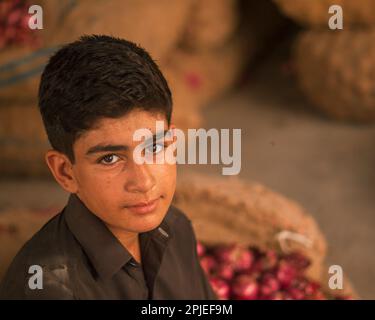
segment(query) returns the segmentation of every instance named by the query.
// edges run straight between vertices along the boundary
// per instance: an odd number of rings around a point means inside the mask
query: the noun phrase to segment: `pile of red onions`
[[[28,27],[28,22],[31,16],[28,12],[30,6],[27,1],[23,0],[9,0],[7,1],[0,1],[0,49],[1,49],[9,45],[16,44],[26,45],[31,44],[35,44],[36,36],[36,32]]]
[[[225,245],[209,247],[205,247],[202,243],[197,243],[197,250],[201,265],[207,275],[212,287],[219,299],[242,300],[321,300],[332,299],[324,293],[319,283],[308,279],[304,274],[310,263],[309,259],[297,252],[281,255],[272,250],[264,252],[254,248],[237,245]],[[350,299],[350,297],[338,296],[333,299]]]

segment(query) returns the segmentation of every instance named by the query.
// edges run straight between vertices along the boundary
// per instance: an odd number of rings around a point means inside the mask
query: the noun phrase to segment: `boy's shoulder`
[[[67,248],[68,242],[74,241],[74,237],[70,237],[70,233],[64,219],[63,210],[46,222],[39,231],[34,234],[32,238],[28,240],[16,256],[15,259],[20,259],[26,262],[43,265],[50,264],[50,261],[55,261],[59,264],[63,261]]]
[[[64,281],[68,276],[68,263],[72,263],[67,257],[72,255],[68,255],[69,242],[74,240],[67,231],[67,227],[63,215],[63,211],[52,218],[29,240],[24,245],[17,254],[10,265],[0,287],[0,297],[5,294],[9,298],[21,299],[26,298],[30,289],[29,280],[40,271],[43,275],[43,285],[48,286],[52,284],[59,284],[59,292],[64,286]]]

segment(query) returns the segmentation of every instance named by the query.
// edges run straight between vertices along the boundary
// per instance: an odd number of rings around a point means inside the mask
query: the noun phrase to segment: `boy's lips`
[[[129,205],[124,207],[126,208],[134,213],[143,214],[149,213],[155,210],[159,202],[160,197],[159,197],[147,202],[140,202],[133,205]]]

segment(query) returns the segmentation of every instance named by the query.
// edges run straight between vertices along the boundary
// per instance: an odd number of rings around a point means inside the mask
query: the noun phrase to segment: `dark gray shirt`
[[[87,208],[75,194],[71,194],[67,205],[59,214],[54,217],[24,245],[11,264],[0,287],[0,299],[217,299],[199,263],[196,248],[196,240],[191,222],[180,210],[171,206],[161,224],[155,229],[139,235],[141,250],[142,265],[138,263],[109,230],[104,223]],[[29,280],[35,274],[28,269],[33,265],[39,265],[43,273],[43,289],[30,289]]]

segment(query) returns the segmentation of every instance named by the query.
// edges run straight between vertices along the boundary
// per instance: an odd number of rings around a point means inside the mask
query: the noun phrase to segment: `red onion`
[[[216,267],[214,272],[216,276],[226,280],[230,280],[233,278],[234,274],[235,273],[233,268],[232,265],[228,264],[218,264]]]
[[[320,285],[316,282],[313,281],[309,282],[306,279],[306,285],[304,289],[305,294],[309,296],[311,296],[317,293],[320,289]]]
[[[253,255],[251,251],[247,250],[247,248],[239,245],[230,245],[228,246],[222,247],[215,250],[215,255],[219,262],[223,263],[232,264],[234,271],[239,271],[246,270],[250,268],[254,260]]]
[[[204,245],[199,242],[197,242],[197,253],[199,257],[201,257],[205,254],[205,250],[206,252]]]
[[[309,259],[300,253],[293,253],[286,255],[279,255],[275,250],[269,250],[263,252],[256,248],[248,248],[238,245],[231,245],[217,246],[210,248],[206,248],[203,244],[197,243],[197,250],[202,267],[207,274],[211,284],[219,299],[254,300],[301,300],[306,299],[323,300],[328,298],[321,288],[320,284],[315,281],[308,279],[304,274],[310,263]],[[338,296],[332,298],[341,299],[351,299],[351,296]]]
[[[321,292],[320,291],[316,293],[313,296],[309,297],[309,299],[314,300],[327,300],[326,296]]]
[[[201,256],[200,262],[201,266],[206,273],[209,274],[210,274],[212,270],[213,270],[216,265],[216,262],[214,258],[210,256],[203,256],[202,258]]]
[[[281,261],[280,263],[276,274],[282,288],[288,288],[291,284],[297,274],[297,270],[289,263],[285,261]]]
[[[291,299],[298,300],[304,300],[305,296],[304,292],[296,288],[289,288],[287,292],[288,292],[288,294],[293,298]]]
[[[225,300],[229,299],[230,295],[230,287],[228,283],[223,280],[219,278],[215,278],[213,277],[211,278],[210,279],[210,283],[214,292],[216,293],[217,297],[221,300]]]
[[[284,259],[296,268],[296,269],[301,271],[306,269],[310,264],[310,262],[305,256],[298,252],[294,252],[286,256],[285,257]]]
[[[268,269],[272,269],[277,266],[279,259],[278,255],[275,250],[268,250],[262,258],[263,269],[270,270]]]
[[[259,291],[259,286],[255,279],[253,277],[246,275],[238,275],[234,280],[232,286],[232,290],[233,298],[237,300],[253,300],[257,299]]]
[[[280,289],[280,285],[279,282],[273,274],[272,274],[269,273],[264,275],[261,281],[260,290],[262,295],[268,297],[268,296],[272,296],[274,294]]]

